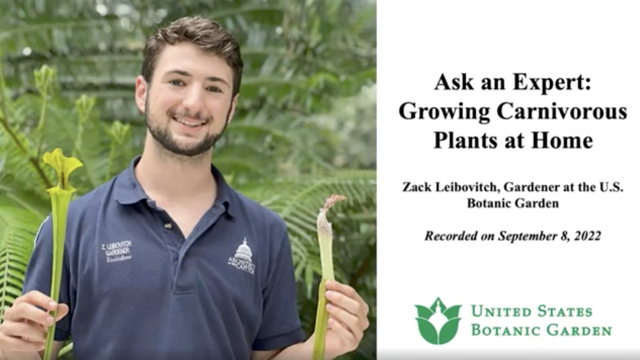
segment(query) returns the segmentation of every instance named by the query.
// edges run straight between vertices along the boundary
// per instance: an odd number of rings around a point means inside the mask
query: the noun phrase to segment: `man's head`
[[[155,141],[167,150],[178,155],[189,156],[199,155],[210,149],[223,133],[234,112],[242,76],[243,63],[237,41],[215,21],[199,17],[188,17],[177,20],[155,32],[145,45],[142,72],[136,82],[136,101],[139,108],[145,114],[148,131]]]

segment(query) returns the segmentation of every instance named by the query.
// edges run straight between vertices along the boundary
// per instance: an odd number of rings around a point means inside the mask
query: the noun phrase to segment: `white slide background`
[[[378,298],[377,339],[379,359],[607,359],[640,359],[640,241],[639,230],[640,148],[640,1],[431,1],[378,0]],[[625,191],[616,193],[589,192],[527,193],[402,193],[404,181],[458,183],[493,182],[501,189],[505,182],[551,184],[619,182]],[[628,108],[626,121],[589,120],[521,121],[499,119],[497,105],[508,100],[516,106],[581,106]],[[481,233],[555,232],[602,231],[600,242],[443,242],[423,241],[427,230],[443,233],[477,232]],[[430,306],[438,296],[447,306],[462,305],[457,335],[449,344],[433,345],[422,339],[418,330],[416,304]],[[490,107],[491,124],[481,126],[477,120],[403,120],[399,114],[400,105],[408,100],[427,107],[456,106],[462,101],[465,106]],[[551,91],[544,97],[540,91],[514,91],[513,72],[527,73],[528,77],[571,78],[581,75],[590,79],[588,91]],[[468,197],[492,200],[517,198],[559,200],[558,209],[471,209],[466,206]],[[452,131],[457,136],[497,136],[497,149],[434,149],[435,131]],[[532,149],[531,131],[549,131],[553,136],[592,136],[593,149]],[[472,336],[473,323],[489,326],[541,326],[541,336]],[[566,326],[612,327],[611,336],[548,336],[544,330],[550,322]],[[533,313],[529,318],[472,317],[472,304],[490,307],[529,307]],[[591,307],[592,317],[538,318],[536,309],[541,303],[549,307]],[[441,73],[451,79],[464,73],[473,78],[474,91],[434,91]],[[505,78],[505,91],[481,90],[481,78]],[[505,138],[523,133],[525,140],[523,149],[505,149]]]

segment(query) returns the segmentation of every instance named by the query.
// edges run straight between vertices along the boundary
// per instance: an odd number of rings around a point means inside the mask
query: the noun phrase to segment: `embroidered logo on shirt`
[[[132,246],[132,242],[128,240],[123,241],[106,244],[102,244],[101,247],[105,254],[107,263],[114,262],[122,261],[131,259],[131,254],[130,247]]]
[[[246,237],[243,242],[237,249],[235,255],[229,258],[228,264],[237,268],[241,270],[246,271],[251,274],[254,274],[255,268],[255,264],[252,263],[252,252],[250,248],[247,244]]]

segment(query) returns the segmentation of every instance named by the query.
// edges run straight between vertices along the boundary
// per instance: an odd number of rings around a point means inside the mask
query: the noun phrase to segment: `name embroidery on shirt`
[[[101,248],[105,254],[107,263],[122,261],[132,259],[131,250],[132,242],[128,240],[125,241],[115,242],[101,245]]]
[[[253,275],[255,270],[255,265],[252,261],[252,252],[250,248],[247,244],[246,238],[244,238],[243,242],[237,249],[235,255],[230,257],[228,261],[228,264],[236,268],[247,272]]]

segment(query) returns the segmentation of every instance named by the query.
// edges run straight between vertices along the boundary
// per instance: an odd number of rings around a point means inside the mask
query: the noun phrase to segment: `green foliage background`
[[[214,17],[235,34],[241,42],[246,68],[236,116],[215,151],[212,161],[226,173],[234,187],[283,215],[289,227],[299,288],[299,307],[305,328],[310,335],[314,325],[320,267],[314,220],[325,198],[334,192],[347,195],[349,199],[331,210],[330,217],[337,238],[334,244],[337,279],[354,286],[371,306],[371,325],[359,349],[345,359],[375,359],[376,309],[376,90],[376,4],[368,0],[218,0],[214,2],[199,0],[170,1],[166,0],[3,0],[0,21],[0,316],[20,294],[25,267],[31,253],[34,235],[51,206],[45,190],[55,182],[53,172],[42,163],[42,153],[60,146],[66,154],[78,157],[86,165],[71,175],[80,196],[120,172],[141,149],[145,134],[144,122],[133,101],[134,81],[141,68],[141,49],[155,26],[189,14]],[[72,359],[71,342],[62,358]]]

